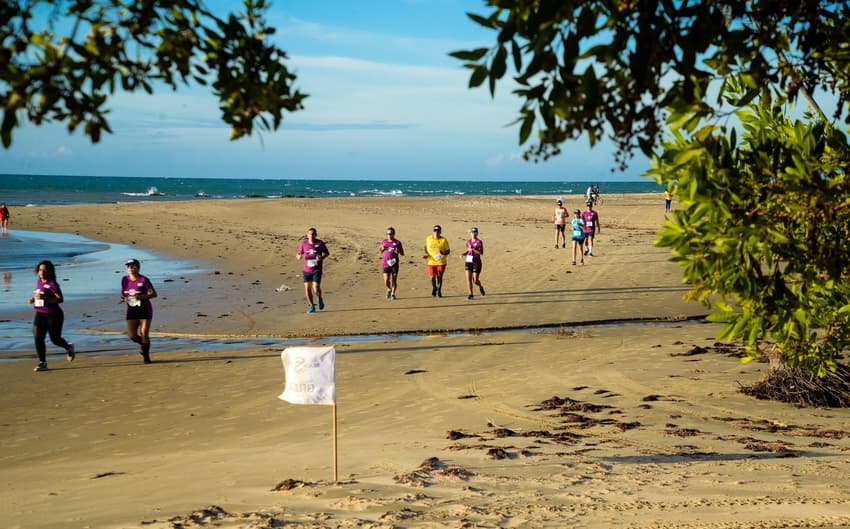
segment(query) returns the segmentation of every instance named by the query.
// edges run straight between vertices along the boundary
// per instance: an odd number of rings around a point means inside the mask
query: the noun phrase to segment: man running
[[[323,269],[323,261],[329,256],[329,252],[324,242],[317,238],[317,232],[316,228],[312,227],[307,230],[307,238],[302,241],[296,256],[299,260],[303,258],[305,262],[303,270],[303,277],[305,293],[305,297],[308,302],[307,313],[315,313],[316,309],[316,305],[313,299],[317,300],[319,310],[323,310],[325,306],[322,295],[321,285]]]
[[[424,244],[425,255],[423,255],[423,259],[427,259],[429,277],[432,285],[432,297],[442,297],[442,286],[446,263],[446,258],[450,253],[450,249],[448,240],[442,236],[442,229],[440,225],[434,225],[432,234],[427,237]]]

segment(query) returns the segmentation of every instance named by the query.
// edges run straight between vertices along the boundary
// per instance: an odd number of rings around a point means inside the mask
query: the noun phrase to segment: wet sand
[[[221,336],[322,336],[388,333],[387,341],[337,345],[340,482],[332,483],[331,410],[325,406],[296,406],[276,400],[284,384],[279,349],[173,352],[153,350],[154,365],[142,366],[139,355],[99,356],[81,354],[73,364],[52,361],[48,373],[33,373],[29,362],[0,363],[0,437],[4,442],[0,498],[7,527],[246,527],[706,527],[850,527],[850,488],[847,484],[850,416],[846,410],[799,410],[783,404],[756,401],[737,392],[738,385],[759,379],[763,364],[741,364],[737,347],[714,341],[719,327],[683,320],[706,313],[704,307],[683,301],[679,270],[652,242],[664,216],[660,195],[609,196],[600,211],[602,231],[586,266],[570,266],[567,250],[553,248],[552,197],[457,197],[434,199],[288,199],[30,208],[18,212],[16,223],[21,229],[70,231],[100,240],[134,244],[178,258],[193,257],[209,264],[209,271],[189,281],[157,285],[155,333]],[[306,315],[296,247],[308,226],[316,226],[332,252],[325,273],[326,311]],[[431,298],[421,245],[435,223],[441,224],[453,248],[442,299]],[[399,300],[385,300],[376,249],[387,225],[393,225],[408,251],[400,275]],[[477,225],[485,245],[483,280],[488,295],[467,302],[459,250],[470,226]],[[68,306],[68,325],[84,326],[116,315],[113,304],[86,307],[87,319]],[[627,320],[662,321],[666,324],[582,326],[586,323]],[[425,332],[420,340],[394,339],[392,333]],[[581,197],[567,197],[567,209],[581,207]],[[475,334],[475,330],[512,328],[512,332]],[[454,328],[473,331],[463,336],[445,335]]]

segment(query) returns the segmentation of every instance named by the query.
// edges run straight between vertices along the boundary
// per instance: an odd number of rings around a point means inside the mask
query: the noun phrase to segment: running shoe
[[[319,310],[323,310],[325,307],[325,305],[323,301],[323,298],[320,297],[318,300],[318,306]]]
[[[432,297],[436,297],[437,295],[437,289],[438,288],[434,287],[432,289]]]
[[[474,298],[474,297],[471,293],[469,296],[468,294],[467,300],[473,300]]]
[[[391,298],[392,300],[396,300],[397,298],[395,294],[391,294]]]
[[[316,311],[315,307],[312,303],[311,306],[310,304],[307,310],[307,313],[315,313]]]
[[[391,294],[392,296],[391,290],[387,290],[386,293],[386,299],[391,299]]]
[[[72,362],[75,358],[75,346],[73,343],[69,343],[69,348],[68,348],[66,357],[68,362]]]
[[[39,362],[37,366],[34,369],[35,372],[46,371],[48,370],[47,363],[45,362]]]
[[[576,265],[576,261],[574,259],[572,262],[571,260],[571,265]]]
[[[441,288],[438,288],[437,291],[437,296],[440,298],[444,297],[442,295]]]

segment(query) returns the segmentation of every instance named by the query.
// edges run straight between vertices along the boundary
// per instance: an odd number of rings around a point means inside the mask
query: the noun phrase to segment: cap
[[[593,204],[593,202],[591,201],[589,201],[587,202],[586,203],[587,206],[592,206]]]
[[[472,227],[470,230],[471,232],[476,233],[478,232],[478,228],[476,227]]]
[[[442,229],[440,225],[436,225],[433,227],[433,231],[442,231]]]
[[[581,214],[581,211],[579,209],[575,209],[577,210],[574,210],[574,214]]]
[[[125,266],[136,265],[136,266],[140,266],[140,264],[139,260],[135,259],[130,259],[125,262]]]
[[[559,199],[560,200],[558,200],[555,202],[559,205],[563,204],[563,201]]]

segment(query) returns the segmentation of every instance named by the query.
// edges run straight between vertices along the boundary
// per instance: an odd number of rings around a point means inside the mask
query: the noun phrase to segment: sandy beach
[[[273,528],[438,528],[721,528],[850,527],[850,411],[800,408],[746,397],[737,388],[760,378],[765,364],[741,364],[738,346],[715,341],[719,327],[697,321],[706,307],[685,300],[679,268],[652,242],[665,217],[661,195],[611,195],[599,209],[602,231],[585,266],[571,266],[569,249],[554,248],[553,196],[238,200],[25,208],[16,209],[12,229],[71,232],[102,241],[128,244],[201,263],[202,273],[157,285],[152,365],[142,365],[139,355],[88,356],[83,343],[75,363],[53,360],[47,373],[32,373],[33,361],[0,363],[0,437],[4,446],[0,475],[4,528]],[[279,349],[173,352],[157,349],[157,335],[240,337],[337,337],[337,361],[339,482],[332,482],[331,407],[294,405],[278,400],[284,381]],[[307,315],[296,246],[311,225],[331,250],[323,283],[327,309]],[[452,246],[443,298],[432,298],[422,254],[423,241],[439,223]],[[485,243],[483,281],[488,293],[467,301],[460,253],[469,227],[475,225]],[[385,299],[377,245],[390,224],[405,245],[397,300]],[[123,318],[112,301],[66,307],[66,326],[91,328]],[[582,196],[566,196],[567,209],[583,208]],[[358,335],[384,335],[383,341],[358,341]]]

